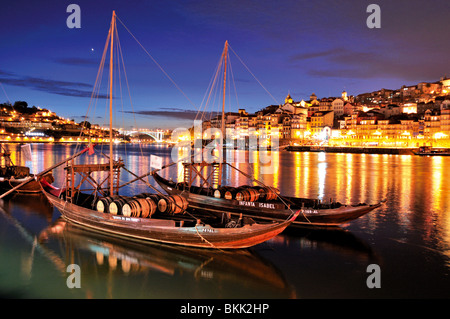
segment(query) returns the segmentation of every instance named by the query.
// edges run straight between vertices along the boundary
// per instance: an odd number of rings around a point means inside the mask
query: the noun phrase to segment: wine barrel
[[[148,217],[150,213],[150,209],[149,202],[144,198],[139,198],[134,200],[139,204],[140,208],[140,214],[137,216],[139,217],[146,218]]]
[[[149,200],[153,201],[155,205],[154,206],[156,207],[156,211],[160,211],[158,205],[159,202],[161,198],[165,197],[165,195],[155,194],[148,194],[148,196],[146,198],[148,202]]]
[[[244,187],[230,187],[225,193],[225,199],[236,199],[236,195],[240,192],[248,188]]]
[[[253,187],[260,192],[260,197],[264,198],[267,200],[273,200],[277,199],[277,195],[280,193],[278,189],[277,188],[269,187]]]
[[[149,207],[148,215],[146,217],[150,218],[156,211],[158,207],[157,205],[158,201],[156,201],[150,197],[148,197],[144,200],[146,200]]]
[[[99,212],[109,213],[109,206],[112,201],[113,203],[113,198],[111,197],[103,197],[105,198],[100,198],[96,203],[96,210]]]
[[[137,199],[127,199],[125,203],[123,204],[122,209],[122,215],[123,215],[127,217],[139,217],[141,213],[141,208],[139,204],[136,200]]]
[[[214,197],[217,198],[225,198],[225,194],[227,190],[231,189],[232,187],[227,186],[223,186],[218,188],[214,191]]]
[[[234,199],[235,195],[239,190],[238,189],[234,187],[231,187],[225,191],[224,198],[229,200]]]
[[[158,202],[158,208],[160,212],[171,214],[169,213],[176,214],[181,213],[185,211],[188,205],[188,204],[187,200],[183,197],[179,195],[173,195],[169,196],[165,196],[161,198]]]
[[[252,188],[246,188],[237,192],[235,196],[236,200],[245,201],[252,201],[250,202],[257,201],[259,198],[259,192],[256,190]]]
[[[118,197],[114,197],[114,201],[109,204],[109,212],[112,214],[117,215],[121,215],[122,213],[122,208],[125,203],[127,203],[128,198],[124,196],[116,196]]]

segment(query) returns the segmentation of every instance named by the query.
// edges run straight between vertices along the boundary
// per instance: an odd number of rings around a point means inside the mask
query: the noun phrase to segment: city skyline
[[[3,39],[0,52],[0,82],[2,86],[0,101],[27,101],[29,105],[40,106],[80,122],[88,110],[90,98],[113,10],[120,20],[119,31],[130,87],[134,114],[122,111],[128,118],[127,126],[173,128],[192,125],[192,121],[199,109],[226,40],[239,57],[231,56],[238,97],[227,108],[227,112],[243,108],[252,113],[271,104],[282,104],[288,92],[296,100],[307,99],[313,91],[318,97],[337,96],[344,90],[353,95],[385,88],[394,89],[424,81],[435,81],[447,74],[449,59],[446,55],[450,47],[441,36],[450,30],[445,18],[450,5],[443,1],[435,1],[433,6],[419,1],[378,1],[381,11],[381,29],[369,29],[366,24],[368,2],[353,1],[337,4],[329,0],[313,4],[301,1],[232,1],[227,3],[216,1],[171,1],[160,3],[137,1],[123,4],[118,1],[98,2],[76,1],[81,9],[81,28],[68,29],[66,22],[69,15],[65,10],[71,2],[59,1],[30,2],[18,1],[2,4],[0,17]],[[128,34],[121,22],[127,27],[182,91],[178,90]],[[99,110],[103,103],[101,98],[91,121],[101,125],[106,121],[105,112]],[[264,86],[263,89],[240,63],[240,58]]]

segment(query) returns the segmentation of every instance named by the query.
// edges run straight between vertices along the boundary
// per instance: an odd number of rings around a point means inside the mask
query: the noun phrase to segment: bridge
[[[164,132],[163,130],[122,130],[118,133],[128,136],[139,135],[143,134],[147,135],[151,137],[157,142],[163,142]]]

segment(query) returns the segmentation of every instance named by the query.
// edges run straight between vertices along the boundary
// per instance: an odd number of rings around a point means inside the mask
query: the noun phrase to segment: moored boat
[[[299,216],[293,221],[292,225],[313,226],[336,226],[350,222],[360,217],[381,206],[381,202],[371,205],[366,204],[348,205],[344,205],[338,202],[322,202],[318,200],[281,196],[277,194],[275,198],[266,200],[266,196],[260,196],[255,200],[239,198],[238,192],[233,196],[227,198],[226,195],[215,198],[214,194],[218,189],[199,188],[194,186],[188,187],[183,183],[177,183],[166,179],[154,172],[153,177],[158,183],[168,194],[184,196],[189,204],[189,208],[202,213],[219,215],[228,214],[236,216],[241,215],[253,218],[258,221],[281,221],[286,219],[294,212],[299,212]],[[248,189],[254,189],[250,186],[247,186]]]
[[[56,165],[52,169],[65,164],[65,188],[57,188],[44,179],[40,179],[43,192],[48,199],[61,213],[66,220],[89,229],[112,235],[140,241],[148,241],[192,247],[219,249],[238,249],[250,247],[270,239],[280,233],[294,221],[299,213],[295,213],[282,222],[275,222],[259,224],[248,218],[229,218],[225,219],[197,217],[193,215],[186,210],[188,202],[181,196],[176,195],[170,196],[163,194],[150,184],[127,169],[121,160],[115,161],[113,155],[112,103],[113,99],[113,56],[114,40],[117,35],[115,11],[113,11],[111,25],[107,42],[110,50],[109,109],[110,122],[109,131],[109,156],[102,154],[108,161],[103,163],[81,164],[75,164],[74,160],[86,153],[94,153],[94,148],[91,144],[83,150]],[[120,196],[118,190],[132,182],[126,182],[120,186],[120,177],[123,170],[137,178],[133,181],[142,181],[159,196],[153,198],[151,194],[137,194],[133,196]],[[104,60],[108,46],[106,46],[100,67],[105,65]]]
[[[202,248],[223,249],[239,249],[253,246],[268,240],[282,232],[298,215],[293,215],[290,219],[280,223],[261,224],[249,222],[232,228],[216,227],[203,223],[199,220],[182,220],[174,218],[170,214],[163,218],[131,217],[102,212],[75,203],[71,203],[55,195],[55,188],[50,187],[48,183],[42,182],[44,193],[49,200],[61,213],[64,218],[70,222],[86,227],[92,230],[140,241],[148,241]]]
[[[221,125],[221,132],[216,132],[219,136],[211,144],[219,153],[215,160],[206,160],[201,156],[204,151],[210,151],[199,142],[197,148],[194,141],[194,154],[189,154],[183,164],[183,176],[178,183],[164,178],[155,171],[152,175],[157,182],[169,195],[181,195],[189,202],[189,208],[197,212],[219,216],[233,216],[242,215],[261,221],[271,222],[284,220],[296,212],[300,214],[292,224],[308,226],[336,226],[356,219],[381,206],[381,202],[373,205],[364,204],[352,205],[345,205],[338,202],[325,202],[315,199],[296,198],[283,195],[276,189],[263,183],[237,168],[233,163],[226,162],[222,152],[226,138],[225,112],[225,101],[228,48],[228,43],[226,40],[222,56],[219,69],[224,69]],[[236,186],[223,184],[223,168],[226,164],[231,171],[235,170],[238,175],[248,178],[249,184]]]
[[[421,146],[415,153],[415,155],[424,156],[450,156],[450,150],[448,149],[436,148],[432,148],[428,146]]]
[[[0,154],[1,163],[0,168],[0,193],[3,194],[17,193],[26,194],[37,194],[41,192],[41,188],[38,181],[36,180],[34,175],[30,173],[30,168],[26,166],[14,165],[11,160],[10,156],[10,152],[2,146],[2,151]],[[44,177],[48,180],[51,181],[53,177],[49,173]]]

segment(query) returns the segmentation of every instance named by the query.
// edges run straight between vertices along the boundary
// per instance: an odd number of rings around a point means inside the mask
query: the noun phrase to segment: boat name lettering
[[[137,218],[130,217],[118,216],[113,216],[113,219],[119,220],[130,221],[137,222],[140,220]]]
[[[239,201],[239,205],[244,206],[250,206],[254,207],[263,208],[275,209],[275,205],[272,203],[257,202]]]
[[[318,210],[314,209],[305,209],[304,208],[303,213],[310,214],[318,214]]]

